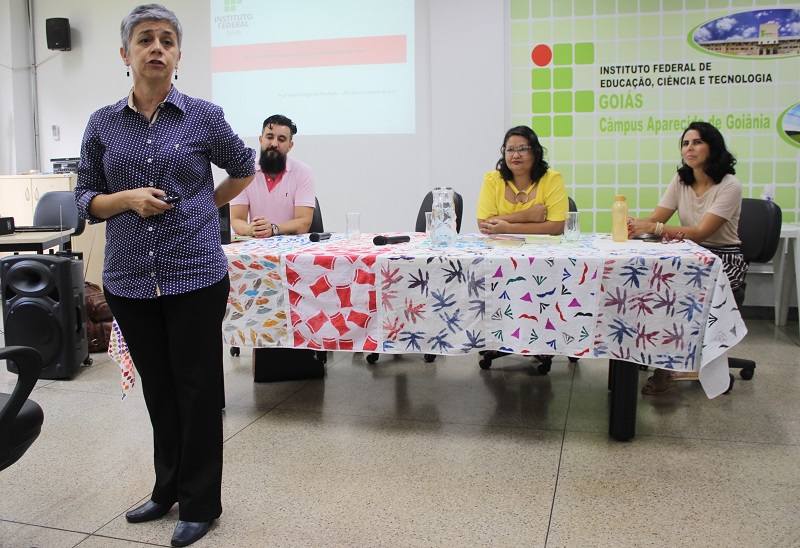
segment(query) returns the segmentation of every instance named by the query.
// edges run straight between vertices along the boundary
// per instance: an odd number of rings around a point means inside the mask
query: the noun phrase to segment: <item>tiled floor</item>
[[[530,546],[799,546],[800,542],[800,341],[797,322],[781,329],[764,320],[748,322],[750,333],[733,354],[759,360],[753,381],[737,380],[732,394],[708,401],[698,383],[686,382],[670,394],[639,399],[636,439],[623,444],[607,437],[606,361],[585,359],[574,365],[558,357],[549,376],[539,376],[523,358],[502,358],[488,371],[479,370],[476,357],[440,358],[427,365],[420,356],[384,357],[370,366],[360,354],[331,354],[325,381],[253,384],[248,350],[239,358],[226,357],[225,464],[223,491],[224,515],[195,547],[277,546]],[[42,434],[20,462],[0,473],[0,547],[99,547],[168,546],[178,513],[176,507],[162,520],[141,524],[127,524],[123,512],[148,498],[152,480],[150,428],[139,388],[121,402],[118,368],[103,355],[70,381],[40,381],[32,397],[44,408],[46,419]],[[15,378],[2,367],[0,390],[8,390]]]

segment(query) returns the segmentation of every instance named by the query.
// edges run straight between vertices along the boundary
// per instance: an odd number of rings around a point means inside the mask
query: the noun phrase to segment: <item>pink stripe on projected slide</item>
[[[212,62],[212,73],[278,69],[353,65],[405,63],[407,59],[406,35],[402,35],[331,39],[213,47],[211,52]]]

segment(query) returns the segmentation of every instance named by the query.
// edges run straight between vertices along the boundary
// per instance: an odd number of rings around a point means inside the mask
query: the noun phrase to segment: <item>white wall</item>
[[[121,20],[131,8],[143,2],[130,1],[96,2],[92,0],[72,0],[66,3],[60,0],[33,0],[34,33],[37,74],[40,139],[40,160],[43,171],[51,168],[50,158],[77,157],[86,123],[91,113],[102,106],[115,102],[127,94],[132,85],[119,52],[121,46],[119,28]],[[183,49],[185,62],[180,65],[180,79],[177,83],[184,92],[197,97],[210,98],[210,71],[207,61],[210,50],[208,5],[203,2],[179,0],[169,4],[184,25]],[[63,52],[47,50],[45,20],[53,17],[66,17],[70,20],[72,50]],[[54,141],[51,135],[51,125],[60,126],[60,140]]]
[[[0,0],[0,174],[13,174],[34,169],[36,165],[36,157],[34,145],[33,124],[34,113],[32,95],[31,60],[29,42],[27,0]]]
[[[315,172],[319,197],[327,230],[343,231],[346,211],[361,211],[363,232],[412,230],[422,196],[435,185],[452,186],[464,196],[464,222],[461,232],[476,232],[475,213],[483,174],[493,168],[506,127],[504,108],[504,0],[417,0],[417,64],[418,68],[417,135],[373,136],[303,136],[301,126],[291,155],[310,164]],[[138,1],[98,2],[94,0],[33,0],[35,47],[38,76],[40,128],[40,159],[43,171],[50,168],[50,158],[78,156],[85,123],[93,110],[124,97],[131,85],[119,55],[119,22]],[[195,0],[174,0],[167,5],[180,19],[184,29],[183,54],[177,84],[183,93],[207,99],[211,99],[209,16],[207,3]],[[72,52],[53,52],[46,49],[45,20],[51,17],[68,17],[72,33]],[[272,113],[267,105],[253,105],[253,124],[257,133],[264,118]],[[51,125],[60,126],[60,141],[52,140]],[[258,146],[254,138],[246,143],[254,147]],[[0,102],[0,119],[6,115]]]
[[[0,0],[0,174],[10,174],[17,170],[13,159],[15,143],[13,123],[13,91],[12,82],[13,66],[11,57],[12,51],[10,40],[10,30],[11,24],[9,0]]]
[[[431,55],[432,77],[432,173],[434,186],[451,186],[462,194],[465,201],[461,233],[477,233],[477,202],[484,174],[494,168],[500,156],[500,149],[509,121],[505,112],[506,93],[505,76],[505,2],[501,0],[430,0],[432,36]]]

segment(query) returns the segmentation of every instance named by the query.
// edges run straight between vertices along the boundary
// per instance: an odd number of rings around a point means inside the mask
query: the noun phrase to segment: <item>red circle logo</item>
[[[552,51],[550,47],[544,44],[539,44],[533,48],[531,54],[531,58],[534,64],[541,67],[548,65],[552,59]]]

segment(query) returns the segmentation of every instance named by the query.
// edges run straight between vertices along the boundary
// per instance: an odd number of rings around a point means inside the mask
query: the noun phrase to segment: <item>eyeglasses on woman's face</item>
[[[504,154],[510,157],[519,154],[520,156],[524,156],[528,154],[532,150],[532,146],[522,146],[518,147],[504,147]]]

